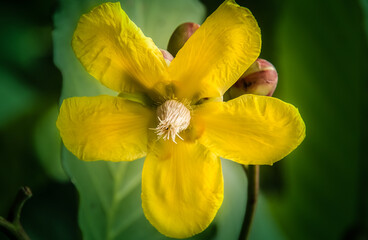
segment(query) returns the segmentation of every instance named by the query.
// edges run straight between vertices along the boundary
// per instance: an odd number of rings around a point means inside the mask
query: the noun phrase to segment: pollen
[[[175,143],[176,136],[183,140],[183,138],[178,134],[182,131],[188,128],[191,119],[190,110],[182,103],[176,100],[167,100],[161,105],[157,109],[157,117],[159,121],[158,126],[154,129],[159,138],[163,138],[165,140],[171,140]]]

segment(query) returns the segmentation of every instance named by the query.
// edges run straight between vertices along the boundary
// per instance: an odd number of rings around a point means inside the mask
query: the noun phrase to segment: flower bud
[[[167,65],[168,66],[169,66],[174,57],[170,54],[171,53],[165,50],[161,49],[160,50],[164,58]]]
[[[278,79],[277,71],[273,65],[269,62],[263,59],[257,59],[239,79],[228,91],[228,96],[232,99],[244,94],[253,94],[267,96],[271,96],[274,92],[277,85]]]
[[[168,44],[168,51],[175,57],[178,51],[183,47],[185,43],[190,37],[200,26],[201,25],[194,23],[188,22],[180,25],[176,28],[171,37]]]

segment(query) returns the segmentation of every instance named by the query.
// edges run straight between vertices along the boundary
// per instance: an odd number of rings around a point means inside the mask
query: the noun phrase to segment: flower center
[[[182,103],[178,101],[174,100],[169,100],[160,105],[157,109],[157,115],[159,122],[158,126],[154,129],[160,139],[161,137],[165,140],[169,140],[171,138],[173,142],[177,143],[175,140],[176,136],[183,140],[179,135],[180,132],[184,130],[189,126],[191,117],[189,109]]]

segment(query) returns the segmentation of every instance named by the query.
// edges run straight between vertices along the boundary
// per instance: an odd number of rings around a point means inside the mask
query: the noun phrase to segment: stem
[[[20,222],[20,217],[22,208],[26,200],[27,201],[32,195],[32,194],[31,190],[27,187],[22,187],[18,192],[9,212],[8,219],[6,219],[0,216],[0,230],[2,230],[10,239],[19,240],[30,240],[30,239],[24,230]]]
[[[249,165],[247,169],[245,166],[243,166],[247,176],[248,180],[248,185],[247,200],[246,211],[241,231],[240,235],[239,240],[245,240],[248,238],[253,219],[254,217],[255,209],[257,201],[259,189],[259,166],[257,165]]]

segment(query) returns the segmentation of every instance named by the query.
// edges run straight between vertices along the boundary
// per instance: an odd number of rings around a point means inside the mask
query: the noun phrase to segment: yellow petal
[[[147,137],[149,125],[154,116],[153,112],[140,104],[125,100],[119,97],[105,96],[99,96],[95,97],[76,97],[65,99],[62,104],[58,118],[57,125],[66,148],[80,159],[87,161],[99,160],[116,161],[130,161],[145,156],[147,151]]]
[[[142,176],[142,205],[146,217],[155,228],[164,235],[175,238],[185,238],[196,234],[204,230],[212,221],[222,203],[223,197],[223,181],[221,163],[218,157],[207,150],[202,146],[198,144],[188,143],[178,140],[178,144],[168,141],[159,140],[150,150],[145,161]]]
[[[167,66],[161,53],[150,38],[145,37],[141,30],[132,22],[121,8],[119,2],[114,3],[105,3],[95,8],[90,12],[81,17],[73,37],[72,44],[75,54],[89,73],[103,84],[111,89],[120,92],[128,92],[143,91],[164,94],[164,88],[167,83]]]
[[[271,165],[284,157],[297,147],[303,140],[305,136],[305,125],[297,109],[293,106],[275,98],[247,94],[237,98],[228,102],[213,102],[200,106],[194,110],[192,117],[192,123],[199,135],[203,135],[198,139],[201,143],[220,156],[237,162],[243,164],[267,164]]]
[[[203,24],[189,39],[170,64],[169,69],[175,85],[176,95],[180,98],[194,99],[193,102],[202,98],[222,96],[229,87],[233,85],[246,70],[257,58],[260,52],[261,44],[261,39],[260,30],[255,19],[249,10],[238,5],[232,0],[226,0],[213,14],[209,16]]]

